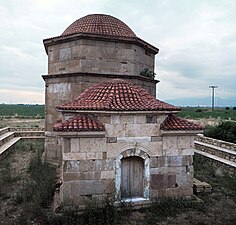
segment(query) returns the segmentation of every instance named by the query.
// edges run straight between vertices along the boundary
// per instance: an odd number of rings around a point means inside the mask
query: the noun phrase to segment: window
[[[146,115],[146,123],[156,123],[157,121],[157,117],[154,115]]]

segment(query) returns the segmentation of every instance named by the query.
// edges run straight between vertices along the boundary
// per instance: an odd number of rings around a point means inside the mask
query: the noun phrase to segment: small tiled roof
[[[78,98],[74,100],[57,107],[58,109],[65,110],[91,110],[114,111],[177,111],[181,110],[174,106],[164,102],[156,99],[152,96],[144,89],[140,87],[123,80],[119,79],[114,79],[105,82],[94,85],[89,88],[80,94]]]
[[[202,126],[194,123],[182,118],[177,117],[176,115],[170,114],[161,125],[161,130],[168,131],[176,130],[174,131],[181,130],[186,130],[190,131],[195,130],[202,130],[203,128]]]
[[[125,23],[118,19],[114,17],[109,15],[99,14],[92,14],[83,17],[79,19],[74,22],[63,32],[61,36],[69,35],[73,34],[82,33],[91,34],[106,35],[110,36],[127,37],[137,37],[134,33]]]
[[[79,132],[86,131],[104,131],[105,129],[104,125],[93,117],[87,114],[78,114],[76,116],[64,121],[58,122],[53,126],[53,130],[56,131],[75,131]]]

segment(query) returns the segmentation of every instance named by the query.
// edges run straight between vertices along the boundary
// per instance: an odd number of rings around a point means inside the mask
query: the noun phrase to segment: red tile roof
[[[167,131],[176,130],[174,131],[181,130],[202,130],[203,128],[202,126],[191,122],[185,119],[177,117],[176,115],[170,114],[161,125],[161,130]]]
[[[109,15],[99,14],[91,14],[93,15],[88,15],[81,18],[72,23],[62,34],[61,36],[80,33],[93,34],[94,34],[123,37],[137,37],[134,33],[125,23],[118,19]]]
[[[152,96],[144,89],[140,87],[123,80],[119,79],[115,79],[100,83],[92,86],[80,94],[78,98],[74,100],[57,107],[58,109],[65,110],[91,110],[114,111],[179,111],[180,109],[174,106],[164,102],[156,99]]]
[[[53,126],[53,130],[56,131],[75,131],[79,132],[86,131],[104,131],[105,129],[104,125],[93,117],[87,114],[78,114],[76,116],[64,121],[59,122],[59,121]]]

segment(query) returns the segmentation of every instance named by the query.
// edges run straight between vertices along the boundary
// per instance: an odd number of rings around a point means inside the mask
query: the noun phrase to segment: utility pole
[[[212,88],[212,111],[214,111],[214,96],[215,90],[214,89],[219,87],[215,85],[211,85],[211,86],[208,87],[211,88]]]

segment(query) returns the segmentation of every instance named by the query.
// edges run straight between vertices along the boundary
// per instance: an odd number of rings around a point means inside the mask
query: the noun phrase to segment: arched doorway
[[[132,199],[140,200],[140,201],[149,199],[149,194],[150,172],[150,168],[149,155],[141,149],[130,149],[122,152],[117,156],[115,163],[115,167],[116,181],[115,185],[116,191],[115,197],[117,202],[120,202],[122,199],[126,201]]]
[[[144,184],[143,180],[144,174],[144,161],[142,158],[135,156],[131,157],[129,157],[121,159],[121,198],[128,198],[143,197]]]

